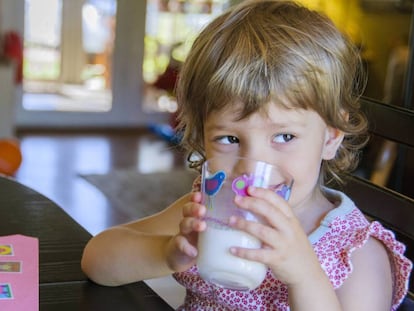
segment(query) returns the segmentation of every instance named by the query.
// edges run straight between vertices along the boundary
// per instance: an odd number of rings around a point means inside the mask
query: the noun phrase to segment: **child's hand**
[[[264,223],[258,223],[244,220],[238,217],[230,217],[230,223],[233,227],[244,231],[256,237],[261,240],[263,244],[263,248],[259,249],[232,248],[231,251],[234,255],[250,260],[261,262],[267,265],[272,271],[275,276],[287,285],[293,285],[298,284],[303,281],[306,276],[311,276],[313,272],[320,273],[320,265],[311,245],[299,221],[286,201],[272,191],[266,189],[260,188],[249,187],[248,191],[250,196],[243,197],[239,196],[235,199],[236,204],[240,207],[262,217]]]
[[[200,204],[201,200],[201,192],[197,192],[192,195],[190,201],[183,206],[182,213],[183,217],[179,225],[179,230],[178,234],[172,237],[167,246],[167,251],[166,256],[168,265],[173,271],[180,272],[186,270],[195,264],[198,253],[197,246],[198,233],[206,229],[206,222],[200,219],[205,215],[206,211],[205,206]]]

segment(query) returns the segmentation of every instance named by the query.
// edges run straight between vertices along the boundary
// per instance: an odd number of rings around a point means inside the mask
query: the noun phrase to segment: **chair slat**
[[[344,186],[344,190],[353,200],[362,211],[369,216],[379,220],[390,229],[400,232],[414,241],[414,199],[410,198],[399,193],[386,188],[375,185],[367,180],[356,176],[348,176],[346,183]]]
[[[414,111],[399,107],[390,105],[366,98],[361,98],[361,110],[367,115],[369,122],[369,131],[374,134],[389,140],[397,142],[410,147],[414,147]]]

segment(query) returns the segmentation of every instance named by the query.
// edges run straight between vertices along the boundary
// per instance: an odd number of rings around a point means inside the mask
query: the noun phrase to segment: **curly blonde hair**
[[[230,9],[212,21],[198,36],[182,68],[176,90],[179,107],[179,129],[183,134],[182,144],[191,153],[198,153],[202,159],[194,165],[200,165],[205,159],[203,129],[205,121],[212,111],[218,111],[237,102],[245,104],[238,118],[242,119],[272,103],[279,104],[289,108],[311,109],[317,112],[328,126],[339,129],[345,133],[345,138],[334,159],[322,162],[321,175],[322,182],[333,178],[341,181],[340,173],[353,169],[357,166],[358,151],[366,142],[367,121],[359,109],[359,99],[365,84],[361,60],[357,48],[338,30],[330,19],[323,15],[290,1],[260,0],[258,1],[246,1]]]

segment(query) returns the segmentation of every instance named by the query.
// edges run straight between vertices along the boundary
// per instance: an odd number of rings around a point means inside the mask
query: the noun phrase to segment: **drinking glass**
[[[275,165],[251,159],[239,157],[215,157],[207,160],[203,165],[201,190],[203,195],[202,203],[208,208],[205,218],[207,225],[207,229],[199,234],[198,243],[199,254],[197,264],[200,275],[203,279],[224,288],[236,290],[250,290],[260,286],[266,275],[267,267],[261,263],[244,259],[233,255],[229,251],[230,247],[258,248],[262,246],[260,240],[243,231],[231,228],[228,224],[229,216],[236,215],[250,221],[261,221],[257,216],[236,206],[234,202],[235,195],[248,196],[247,189],[250,185],[270,189],[288,201],[292,189],[293,179],[289,174]]]

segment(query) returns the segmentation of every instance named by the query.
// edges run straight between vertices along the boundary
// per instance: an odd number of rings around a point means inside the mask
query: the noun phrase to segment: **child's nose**
[[[234,174],[238,176],[245,175],[263,176],[264,177],[269,174],[268,170],[271,169],[267,163],[259,160],[248,158],[242,157],[237,160],[237,162],[234,168]]]
[[[234,175],[248,175],[254,172],[255,168],[254,161],[248,158],[244,157],[239,157],[241,158],[238,158],[234,166],[234,167],[233,171]]]
[[[248,161],[241,164],[245,165],[249,170],[254,163],[256,161],[261,161],[269,163],[274,163],[274,152],[272,153],[273,150],[269,150],[267,146],[265,141],[260,137],[255,137],[253,136],[250,140],[241,147],[239,151],[239,157],[252,160],[256,160],[255,161]]]

